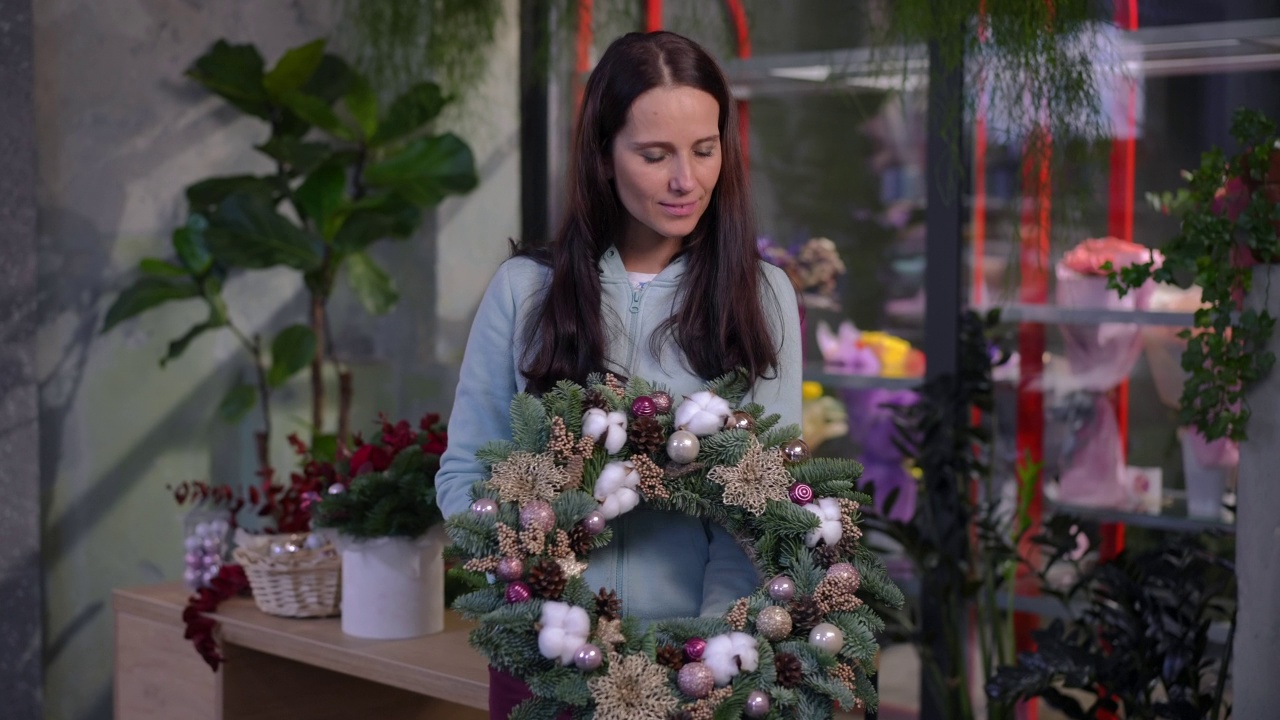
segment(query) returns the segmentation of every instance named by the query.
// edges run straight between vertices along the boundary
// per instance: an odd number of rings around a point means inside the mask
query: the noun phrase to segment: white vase
[[[369,540],[341,539],[342,557],[342,602],[341,625],[344,634],[371,639],[405,639],[439,632],[443,629],[444,609],[444,566],[442,552],[447,539],[442,526],[438,525],[421,538],[380,538]]]
[[[1194,449],[1193,429],[1186,429],[1180,435],[1184,473],[1188,516],[1203,518],[1220,519],[1223,512],[1222,502],[1229,470],[1224,467],[1207,466],[1201,464]]]

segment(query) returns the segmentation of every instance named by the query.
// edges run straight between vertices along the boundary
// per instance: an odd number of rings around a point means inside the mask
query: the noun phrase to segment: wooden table
[[[443,633],[407,640],[367,640],[343,635],[338,618],[292,619],[263,614],[248,598],[225,601],[216,612],[226,663],[214,674],[183,636],[182,611],[189,593],[180,583],[115,590],[115,719],[120,720],[257,720],[380,718],[387,720],[439,718],[465,720],[487,718],[487,663],[466,642],[470,624],[449,612]]]

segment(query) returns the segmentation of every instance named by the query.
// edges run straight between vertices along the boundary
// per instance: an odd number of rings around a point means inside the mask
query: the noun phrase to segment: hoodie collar
[[[602,282],[607,283],[629,283],[628,276],[620,254],[615,245],[610,245],[602,255],[598,264]],[[673,285],[677,284],[687,268],[686,254],[682,253],[677,256],[651,281],[650,285]]]

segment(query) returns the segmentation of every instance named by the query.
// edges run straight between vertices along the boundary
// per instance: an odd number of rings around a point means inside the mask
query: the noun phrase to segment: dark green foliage
[[[1180,233],[1159,247],[1163,258],[1158,268],[1153,260],[1116,270],[1109,265],[1110,285],[1123,295],[1144,285],[1148,280],[1185,287],[1192,282],[1199,286],[1204,307],[1195,313],[1194,327],[1178,334],[1188,343],[1180,362],[1187,375],[1179,405],[1179,422],[1196,426],[1207,439],[1246,440],[1250,410],[1246,392],[1271,371],[1276,357],[1266,349],[1276,322],[1269,312],[1239,308],[1238,295],[1252,290],[1253,269],[1239,260],[1239,254],[1250,254],[1260,263],[1273,263],[1280,258],[1280,240],[1274,223],[1280,219],[1280,206],[1275,203],[1266,184],[1280,182],[1280,178],[1266,177],[1277,138],[1275,123],[1259,112],[1239,108],[1234,115],[1231,132],[1242,151],[1230,158],[1216,148],[1202,154],[1200,166],[1190,175],[1187,188],[1158,200],[1163,209],[1181,217]],[[1256,288],[1265,295],[1270,288]]]
[[[354,479],[345,493],[327,495],[316,507],[313,518],[314,526],[333,528],[347,536],[360,539],[387,537],[418,538],[443,519],[435,500],[434,476],[439,464],[439,456],[427,455],[417,446],[401,451],[387,471],[366,473]]]
[[[1229,623],[1234,632],[1234,566],[1208,553],[1197,539],[1183,537],[1136,556],[1126,551],[1110,563],[1102,564],[1082,578],[1073,595],[1086,603],[1079,617],[1067,622],[1056,620],[1047,628],[1033,632],[1037,650],[1018,654],[1017,665],[1000,667],[987,685],[987,694],[1006,702],[1037,697],[1072,718],[1096,718],[1103,709],[1112,713],[1120,702],[1127,718],[1217,718],[1222,704],[1222,688],[1229,673],[1229,656],[1222,658],[1209,647],[1208,635],[1211,623]],[[1063,694],[1064,689],[1083,691],[1092,701],[1083,704],[1076,695]],[[1094,694],[1103,686],[1112,697]]]

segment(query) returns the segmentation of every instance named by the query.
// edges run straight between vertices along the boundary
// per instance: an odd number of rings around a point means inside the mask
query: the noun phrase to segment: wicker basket
[[[341,595],[341,557],[330,543],[312,549],[303,546],[304,535],[256,535],[246,539],[238,538],[240,546],[233,551],[233,559],[244,568],[257,607],[264,613],[287,617],[326,617],[339,615]],[[291,552],[271,552],[272,546],[292,545],[298,549]]]

